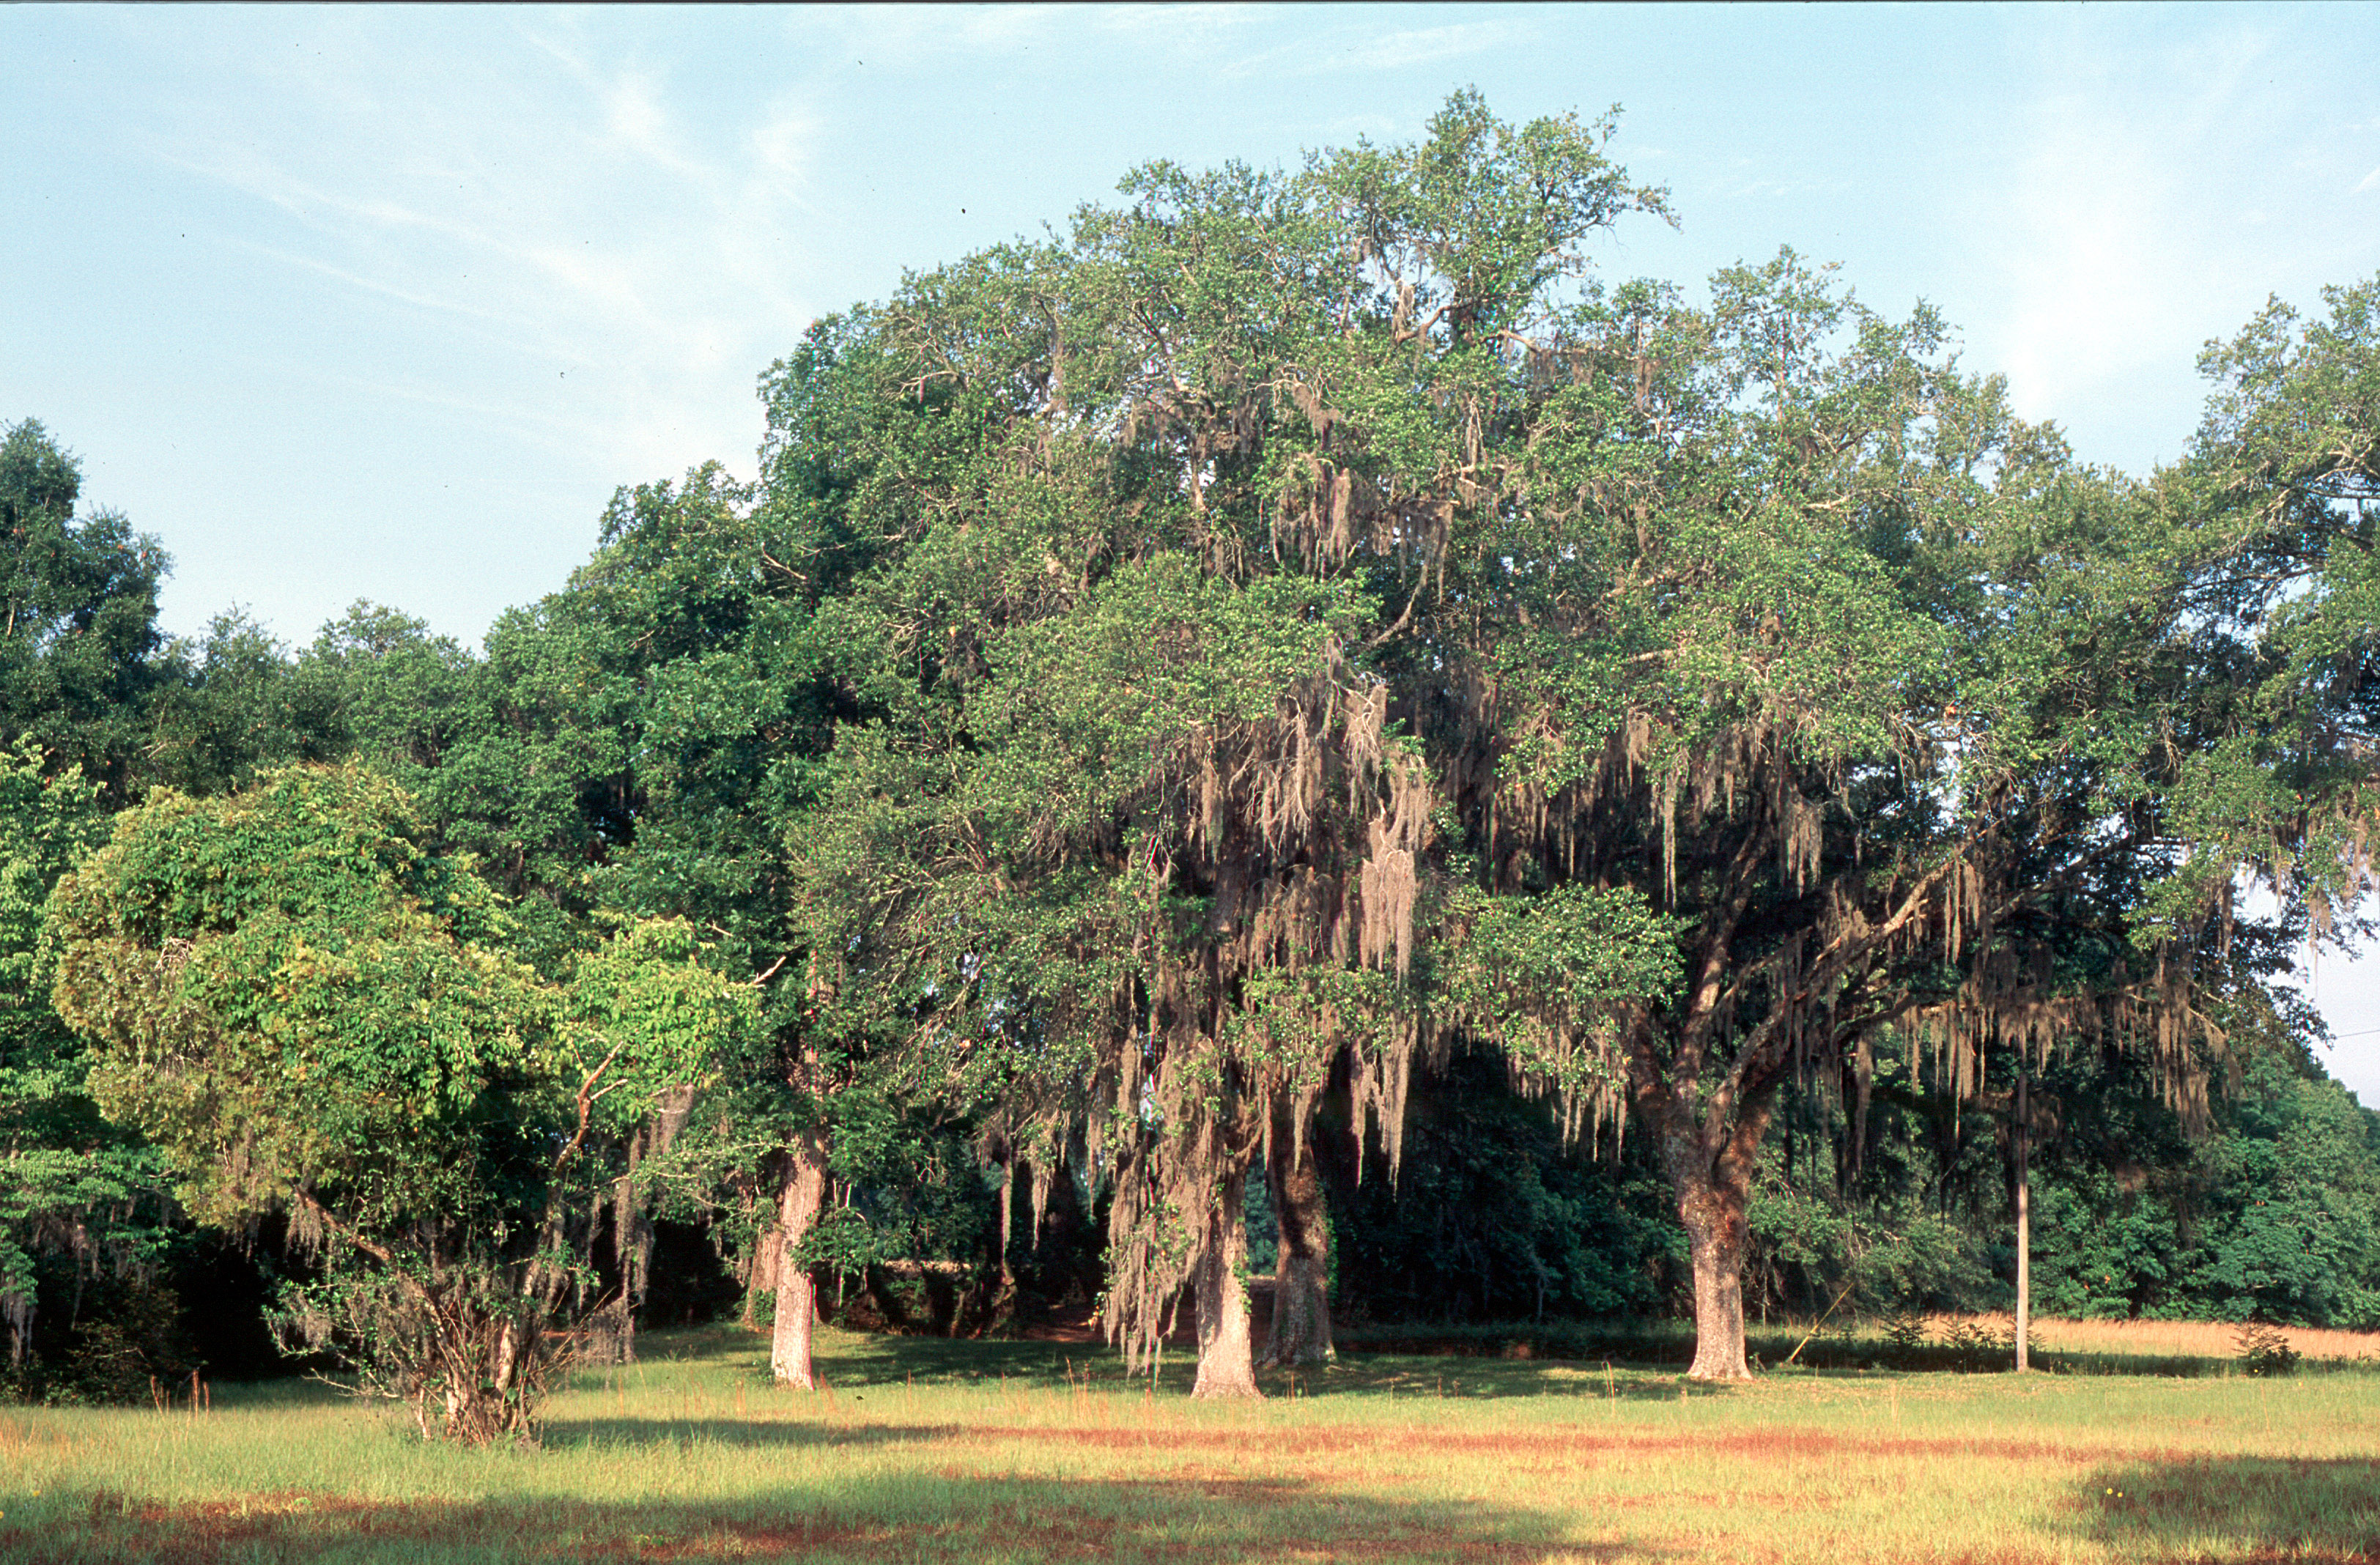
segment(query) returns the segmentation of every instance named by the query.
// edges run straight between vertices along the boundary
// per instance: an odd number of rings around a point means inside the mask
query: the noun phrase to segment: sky
[[[2203,401],[2194,358],[2273,297],[2317,309],[2321,288],[2380,272],[2380,6],[1191,6],[677,8],[0,6],[0,423],[38,417],[83,463],[86,500],[124,512],[176,557],[163,618],[185,636],[236,604],[296,645],[359,598],[398,607],[471,644],[501,613],[558,588],[589,552],[613,491],[716,459],[748,478],[762,426],[754,381],[818,316],[889,295],[904,274],[1062,221],[1141,162],[1294,164],[1307,149],[1414,138],[1451,91],[1475,84],[1504,117],[1622,109],[1612,156],[1670,191],[1680,225],[1624,224],[1597,254],[1608,274],[1695,281],[1787,246],[1840,269],[1864,302],[1890,314],[1927,299],[1959,329],[1969,367],[2006,372],[2020,413],[2058,422],[2084,459],[2140,474],[2183,453]],[[2380,965],[2331,955],[2311,979],[2338,1039],[2329,1068],[2380,1107]]]

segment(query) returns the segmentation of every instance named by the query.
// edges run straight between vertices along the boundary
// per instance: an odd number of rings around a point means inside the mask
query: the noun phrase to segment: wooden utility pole
[[[2029,1371],[2030,1287],[2029,1159],[2029,1104],[2028,1072],[2021,1061],[2017,1076],[2012,1130],[2015,1175],[2016,1265],[2017,1270],[2014,1342],[2015,1368],[2020,1374]]]

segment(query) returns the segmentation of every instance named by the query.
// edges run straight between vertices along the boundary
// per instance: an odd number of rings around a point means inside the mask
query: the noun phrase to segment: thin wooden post
[[[2017,1289],[2015,1310],[2015,1370],[2021,1374],[2029,1371],[2030,1284],[2029,1156],[2029,1074],[2021,1062],[2016,1081],[2016,1109],[2012,1129],[2014,1143]]]

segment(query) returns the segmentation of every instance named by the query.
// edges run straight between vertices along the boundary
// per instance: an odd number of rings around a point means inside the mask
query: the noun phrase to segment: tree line
[[[820,1286],[983,1234],[985,1319],[1010,1311],[1055,1208],[1112,1341],[1146,1367],[1179,1323],[1195,1331],[1197,1395],[1256,1394],[1249,1213],[1273,1268],[1269,1357],[1329,1354],[1334,1276],[1392,1308],[1394,1254],[1533,1282],[1536,1306],[1646,1312],[1691,1300],[1697,1377],[1746,1376],[1745,1317],[1852,1277],[1880,1296],[1972,1292],[2018,1082],[2055,1156],[2050,1299],[2368,1313],[2378,1141],[2304,1052],[2318,1025],[2280,982],[2305,935],[2354,935],[2374,816],[2380,378],[2369,282],[2304,321],[2277,302],[2201,361],[2214,390],[2187,456],[2142,479],[2087,465],[1971,370],[1931,308],[1890,318],[1790,250],[1683,288],[1600,275],[1603,236],[1670,211],[1610,156],[1611,119],[1503,122],[1463,91],[1412,143],[1318,152],[1293,171],[1147,165],[1059,230],[908,276],[892,297],[819,321],[760,381],[767,431],[751,485],[713,466],[620,491],[565,589],[502,618],[475,654],[398,613],[361,604],[294,654],[237,613],[178,643],[154,625],[163,552],[110,512],[78,514],[74,462],[31,421],[0,448],[2,1048],[10,1193],[0,1232],[0,1293],[20,1383],[40,1379],[39,1323],[202,1224],[279,1256],[269,1316],[290,1346],[337,1354],[436,1433],[523,1432],[560,1353],[626,1349],[655,1278],[658,1214],[696,1219],[773,1315],[775,1376],[807,1387]],[[2143,1283],[2189,1229],[2229,1292]],[[2311,1204],[2303,1220],[2213,1220],[2252,1189]],[[2317,1231],[2339,1284],[2292,1295]],[[1468,1212],[1422,1205],[1451,1181],[1480,1195]]]

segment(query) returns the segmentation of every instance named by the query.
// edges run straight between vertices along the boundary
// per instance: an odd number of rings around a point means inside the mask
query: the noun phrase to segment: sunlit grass
[[[800,1397],[767,1385],[763,1342],[724,1330],[650,1338],[640,1365],[583,1374],[550,1408],[543,1450],[467,1450],[420,1443],[394,1414],[302,1383],[216,1389],[212,1413],[0,1409],[0,1560],[439,1561],[616,1558],[978,1561],[1090,1559],[1942,1560],[2348,1559],[2380,1547],[2380,1377],[2353,1373],[2279,1379],[1787,1373],[1737,1389],[1684,1389],[1672,1374],[1593,1364],[1366,1356],[1244,1406],[1188,1402],[1172,1365],[1160,1389],[1124,1380],[1107,1355],[1051,1344],[950,1342],[822,1334],[832,1393]]]
[[[2240,1352],[2238,1326],[2226,1322],[2131,1320],[2083,1321],[2037,1318],[2033,1325],[2032,1342],[2043,1352],[2166,1357],[2195,1356],[2216,1360],[2235,1358]],[[2277,1328],[2305,1359],[2322,1361],[2366,1361],[2380,1366],[2380,1333],[2289,1327]],[[1964,1323],[2000,1336],[2013,1332],[2013,1317],[2005,1316],[1945,1316],[1927,1317],[1937,1338]]]

